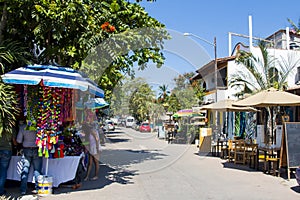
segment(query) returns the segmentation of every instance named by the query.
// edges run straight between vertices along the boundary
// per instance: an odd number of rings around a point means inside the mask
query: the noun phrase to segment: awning
[[[104,91],[98,87],[95,83],[86,77],[82,76],[82,74],[75,70],[71,68],[65,67],[61,67],[49,65],[28,65],[24,67],[21,67],[17,69],[2,75],[2,79],[4,83],[11,84],[37,85],[41,83],[45,86],[52,87],[69,88],[74,89],[78,89],[82,91],[88,91],[93,94],[99,97],[104,97]]]

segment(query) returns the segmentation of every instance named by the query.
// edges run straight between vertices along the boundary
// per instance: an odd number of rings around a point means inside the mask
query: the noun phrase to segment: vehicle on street
[[[106,120],[105,125],[105,126],[106,131],[114,131],[115,130],[115,126],[113,121],[110,120]]]
[[[151,128],[149,123],[148,122],[144,122],[140,124],[139,129],[140,132],[151,132]]]
[[[126,118],[126,123],[125,121],[126,125],[125,123],[126,128],[132,128],[132,127],[135,122],[135,121],[134,117],[130,116]]]

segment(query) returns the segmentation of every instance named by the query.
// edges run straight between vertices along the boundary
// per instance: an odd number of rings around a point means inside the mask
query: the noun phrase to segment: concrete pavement
[[[55,188],[53,195],[40,197],[39,199],[102,199],[127,200],[144,199],[148,200],[165,199],[170,199],[174,200],[181,199],[230,199],[234,200],[261,199],[280,200],[287,199],[291,200],[296,199],[300,199],[300,189],[294,178],[288,181],[286,179],[264,174],[262,172],[253,170],[247,166],[235,165],[219,158],[206,156],[199,156],[198,151],[195,145],[189,145],[167,144],[166,141],[157,139],[157,133],[139,133],[131,129],[121,128],[115,132],[107,135],[108,141],[104,147],[100,161],[100,172],[98,181],[91,181],[83,182],[83,186],[76,190],[61,187]],[[33,195],[23,196],[23,199],[34,199]]]

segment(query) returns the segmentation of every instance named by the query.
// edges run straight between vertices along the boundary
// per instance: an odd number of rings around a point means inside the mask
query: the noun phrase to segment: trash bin
[[[48,195],[52,194],[53,177],[43,175],[39,175],[41,176],[38,176],[38,181],[37,179],[38,183],[38,195],[44,196],[42,195]]]

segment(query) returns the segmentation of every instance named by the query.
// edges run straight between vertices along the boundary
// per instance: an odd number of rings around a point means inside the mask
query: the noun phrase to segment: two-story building
[[[241,87],[231,87],[229,83],[236,73],[246,73],[246,68],[242,65],[237,63],[235,59],[239,50],[249,51],[256,57],[262,59],[261,52],[258,46],[252,45],[245,45],[241,43],[237,43],[233,49],[232,53],[228,57],[220,58],[213,60],[202,66],[196,71],[197,74],[191,80],[196,80],[200,79],[202,86],[205,90],[206,94],[204,98],[204,104],[210,103],[226,99],[231,99],[236,100],[245,88]],[[278,31],[263,39],[267,44],[267,50],[270,56],[275,59],[274,62],[274,67],[281,71],[279,68],[292,68],[286,80],[288,86],[287,90],[293,93],[300,95],[300,35],[287,28]],[[217,120],[213,119],[215,116],[211,114],[211,124],[214,124],[216,120],[220,126],[224,125],[226,120],[224,113],[220,113]],[[292,109],[291,119],[294,120],[300,121],[300,113],[296,107]],[[264,73],[262,69],[257,69],[260,73]],[[251,83],[251,76],[249,76],[249,80]],[[215,61],[218,64],[215,66]],[[217,76],[217,81],[214,80]],[[217,67],[217,72],[215,70]]]

